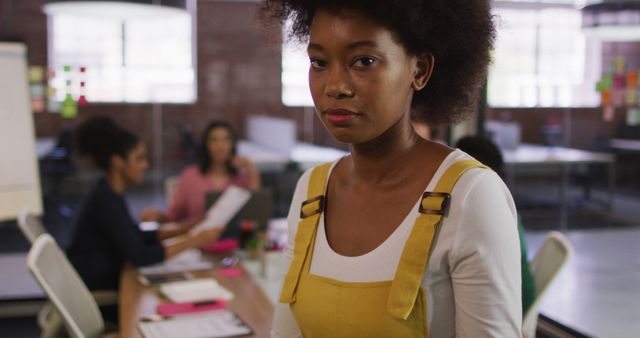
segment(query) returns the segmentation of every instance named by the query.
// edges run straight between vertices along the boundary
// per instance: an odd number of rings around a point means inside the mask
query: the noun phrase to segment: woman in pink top
[[[144,210],[140,218],[145,221],[153,220],[162,222],[192,220],[201,218],[204,212],[205,197],[207,192],[225,190],[228,186],[233,185],[257,191],[261,187],[260,174],[255,165],[246,158],[236,155],[236,149],[237,139],[234,131],[228,123],[220,121],[213,121],[205,130],[202,137],[200,149],[198,154],[199,164],[187,167],[181,174],[174,197],[165,213],[160,212],[151,208]]]

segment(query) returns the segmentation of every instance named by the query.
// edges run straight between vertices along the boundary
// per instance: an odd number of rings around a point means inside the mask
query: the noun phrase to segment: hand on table
[[[219,238],[225,227],[217,227],[219,228],[205,229],[201,230],[197,232],[193,235],[194,237],[196,247],[197,246],[207,245],[216,242]]]
[[[189,220],[181,223],[180,226],[186,231],[188,231],[195,227],[198,224],[204,220],[205,220],[206,216],[204,215],[203,215],[196,217],[192,218]]]
[[[160,221],[162,217],[162,213],[158,210],[154,208],[145,208],[141,213],[139,217],[141,221],[145,222],[150,221]]]

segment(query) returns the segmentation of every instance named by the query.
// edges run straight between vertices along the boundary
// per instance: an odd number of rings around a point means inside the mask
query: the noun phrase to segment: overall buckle
[[[447,213],[449,206],[451,196],[449,193],[437,192],[424,192],[419,206],[419,212],[423,214],[444,215]],[[442,202],[439,209],[429,209],[425,207],[425,200],[429,198],[441,198]]]
[[[320,195],[315,197],[314,197],[303,202],[301,206],[300,217],[302,219],[307,218],[320,213],[324,211],[325,205],[325,195]],[[307,206],[315,203],[317,203],[317,207],[311,210],[307,210]]]

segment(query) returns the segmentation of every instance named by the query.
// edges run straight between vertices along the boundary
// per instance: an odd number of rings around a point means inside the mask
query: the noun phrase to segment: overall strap
[[[455,184],[461,175],[469,169],[478,167],[487,168],[477,160],[462,160],[451,165],[441,177],[435,187],[433,192],[424,192],[419,208],[420,214],[416,221],[404,247],[391,288],[387,305],[387,310],[392,317],[399,319],[407,319],[413,308],[428,262],[435,234],[438,226],[447,214],[450,200],[450,194]]]
[[[299,279],[305,259],[309,253],[311,240],[317,228],[320,216],[324,210],[326,184],[328,173],[332,163],[325,163],[314,168],[311,174],[308,187],[307,200],[301,204],[300,219],[295,237],[293,258],[286,276],[284,280],[283,286],[279,301],[283,303],[291,303],[295,302],[295,294]]]

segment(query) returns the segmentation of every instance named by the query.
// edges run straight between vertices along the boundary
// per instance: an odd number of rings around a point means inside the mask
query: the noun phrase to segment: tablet
[[[187,273],[183,272],[172,272],[174,273],[150,274],[139,274],[138,279],[140,283],[146,286],[151,286],[166,283],[178,281],[186,280],[190,277]]]
[[[272,207],[273,203],[272,192],[270,189],[262,189],[264,190],[254,191],[247,202],[230,221],[227,225],[225,231],[222,236],[224,238],[233,237],[237,237],[240,231],[239,228],[240,221],[245,220],[251,220],[258,223],[259,226],[266,228],[270,219],[272,218]],[[205,210],[209,209],[224,192],[208,192],[205,197]]]

